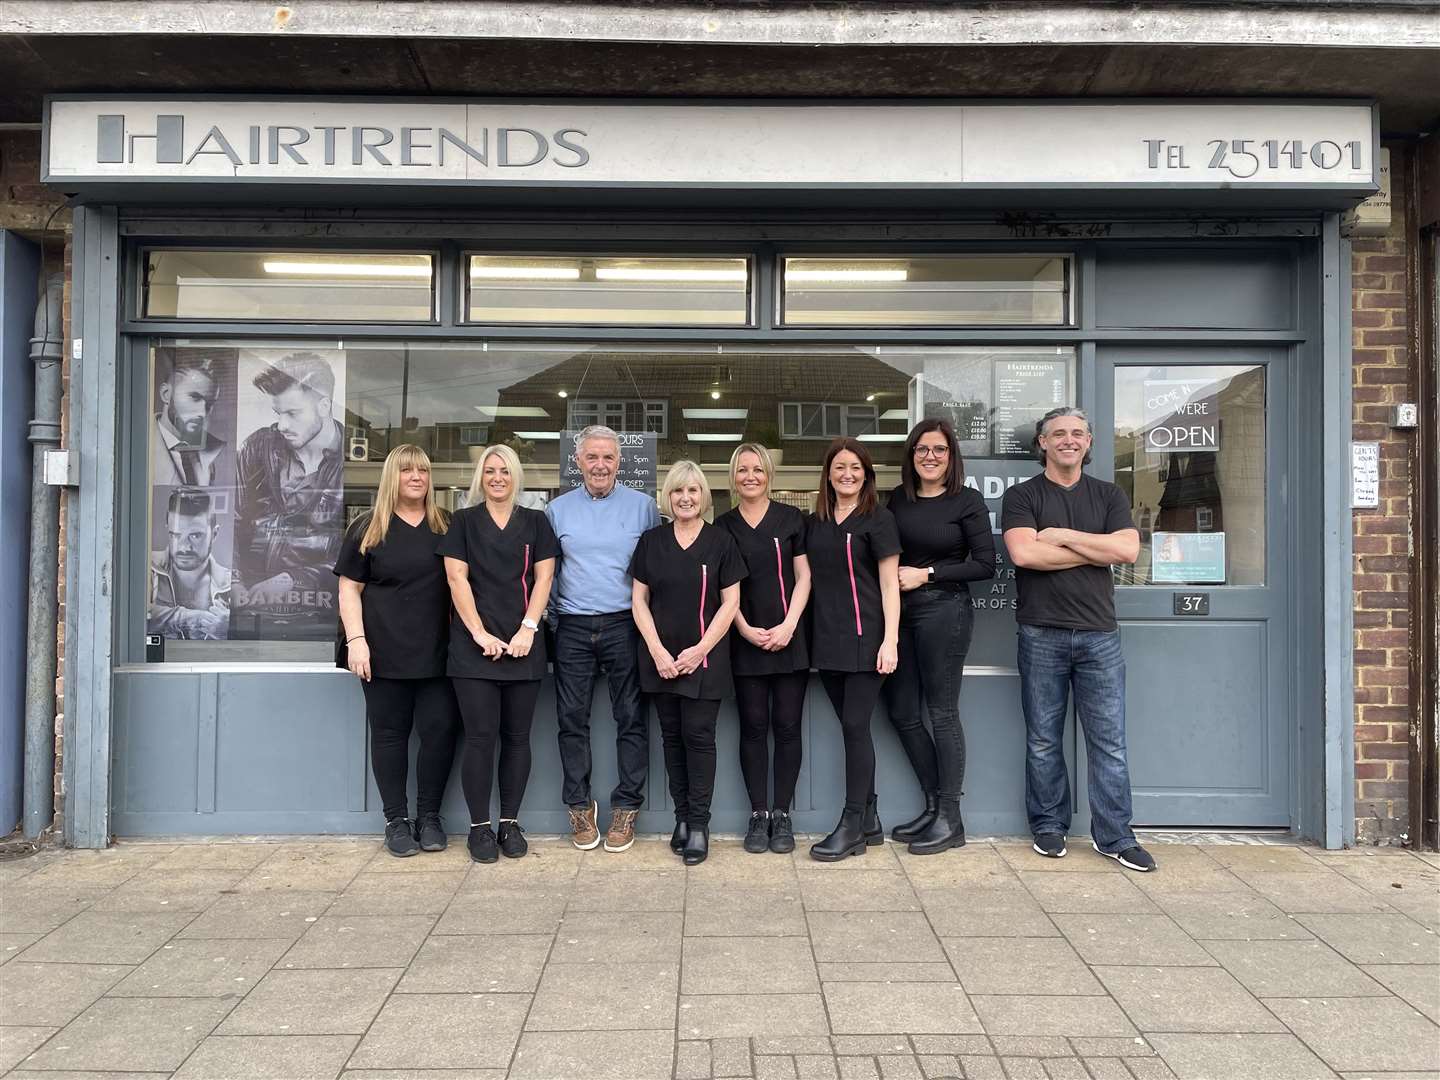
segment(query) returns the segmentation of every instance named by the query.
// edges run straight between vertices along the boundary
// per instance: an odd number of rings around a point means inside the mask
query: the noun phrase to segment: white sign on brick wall
[[[1351,444],[1352,474],[1352,509],[1372,509],[1379,507],[1379,478],[1380,448],[1378,442],[1356,442]]]

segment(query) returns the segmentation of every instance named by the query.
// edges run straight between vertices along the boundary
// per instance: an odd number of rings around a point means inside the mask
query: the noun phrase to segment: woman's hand
[[[507,646],[502,640],[482,630],[472,635],[474,641],[486,657],[492,660],[498,660],[506,654]]]
[[[527,627],[521,626],[516,632],[506,647],[507,653],[513,657],[520,658],[528,655],[533,645],[535,633]]]
[[[663,648],[651,649],[651,655],[659,675],[664,679],[672,679],[678,677],[681,673],[677,666],[676,660]]]
[[[791,643],[795,627],[782,623],[770,629],[766,632],[768,636],[768,643],[763,647],[770,651],[782,651]]]
[[[371,681],[372,676],[370,651],[366,640],[362,637],[356,637],[348,643],[347,648],[348,661],[347,665],[349,670],[366,682]]]
[[[929,579],[928,569],[904,566],[900,566],[898,570],[899,584],[902,592],[910,591],[927,583]]]
[[[742,638],[754,646],[763,650],[771,649],[770,641],[772,631],[752,626],[748,624],[737,625]]]
[[[685,675],[691,674],[701,666],[705,659],[706,654],[696,645],[684,649],[675,659],[675,664],[680,674]]]
[[[898,663],[898,642],[891,640],[885,640],[881,645],[877,654],[876,671],[884,676],[894,672]]]

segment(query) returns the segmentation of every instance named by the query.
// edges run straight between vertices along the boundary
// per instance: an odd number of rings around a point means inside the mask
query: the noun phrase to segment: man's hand
[[[1040,542],[1066,548],[1075,535],[1074,530],[1058,527],[1050,527],[1039,531],[1036,535],[1035,539]]]

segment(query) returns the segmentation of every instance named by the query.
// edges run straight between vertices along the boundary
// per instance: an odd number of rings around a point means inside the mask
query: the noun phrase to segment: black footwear
[[[708,855],[708,827],[691,825],[687,829],[687,835],[681,854],[685,865],[690,866],[697,865],[704,862]]]
[[[812,858],[824,862],[839,861],[849,856],[864,854],[868,841],[863,826],[863,812],[844,810],[834,831],[821,841],[813,845],[810,850]]]
[[[928,792],[924,796],[924,809],[917,817],[894,828],[891,833],[892,841],[908,843],[915,840],[929,829],[935,821],[938,810],[938,793]]]
[[[1118,853],[1109,853],[1101,851],[1092,839],[1092,846],[1099,853],[1117,861],[1123,866],[1137,872],[1150,872],[1156,869],[1157,865],[1153,857],[1142,847],[1136,845]]]
[[[399,818],[387,821],[385,832],[385,848],[395,857],[407,857],[415,855],[421,850],[416,840],[412,824],[409,819]]]
[[[882,823],[878,815],[878,800],[876,795],[872,793],[868,798],[863,819],[863,825],[864,841],[867,846],[878,846],[884,843],[884,832]]]
[[[470,829],[467,841],[468,850],[473,861],[481,863],[494,863],[498,861],[497,838],[490,825],[486,824],[473,825]]]
[[[964,827],[957,798],[944,797],[938,800],[937,812],[929,827],[909,843],[908,852],[914,855],[929,855],[964,846],[966,842]]]
[[[508,858],[522,858],[528,851],[528,843],[524,836],[524,830],[516,820],[502,820],[499,824],[497,838],[501,853]]]
[[[1033,840],[1032,848],[1039,854],[1051,858],[1063,858],[1067,851],[1065,838],[1062,834],[1048,833],[1036,835]]]
[[[769,849],[771,822],[768,813],[764,811],[754,811],[750,816],[746,834],[743,842],[744,850],[750,853],[763,853]]]
[[[677,821],[670,839],[670,848],[677,854],[681,854],[685,845],[689,831],[688,823],[681,821]]]
[[[427,813],[419,815],[416,825],[417,839],[422,850],[429,852],[441,851],[446,848],[448,840],[443,823],[438,813]]]
[[[769,850],[774,853],[786,854],[792,852],[795,847],[793,827],[789,812],[784,810],[776,810],[771,813],[770,820],[770,829]]]

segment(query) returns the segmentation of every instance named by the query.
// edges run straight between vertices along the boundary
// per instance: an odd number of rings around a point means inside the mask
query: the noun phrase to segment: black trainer
[[[502,854],[509,858],[520,858],[526,855],[528,851],[528,843],[523,834],[523,827],[515,820],[502,820],[499,824],[497,836],[499,847]]]
[[[771,813],[770,822],[770,829],[769,850],[774,853],[785,854],[792,852],[795,847],[793,826],[789,812],[785,810],[776,810]]]
[[[1123,866],[1137,872],[1150,872],[1156,869],[1157,865],[1153,857],[1142,847],[1137,844],[1118,853],[1109,853],[1100,850],[1092,839],[1092,847],[1099,853],[1117,861]]]
[[[395,857],[407,857],[415,855],[421,850],[416,840],[412,824],[409,819],[399,818],[387,821],[385,832],[385,848]]]
[[[494,863],[498,861],[497,839],[489,824],[472,825],[467,841],[467,846],[472,860],[481,863]]]
[[[417,839],[422,850],[429,852],[443,851],[447,847],[448,840],[443,823],[438,813],[431,812],[419,815],[416,825]]]
[[[764,811],[754,811],[750,816],[746,834],[743,842],[744,850],[750,853],[762,853],[768,851],[770,840],[771,821],[768,813]]]
[[[1063,858],[1067,852],[1065,838],[1062,834],[1048,833],[1035,835],[1032,846],[1034,851],[1043,856],[1051,858]]]

